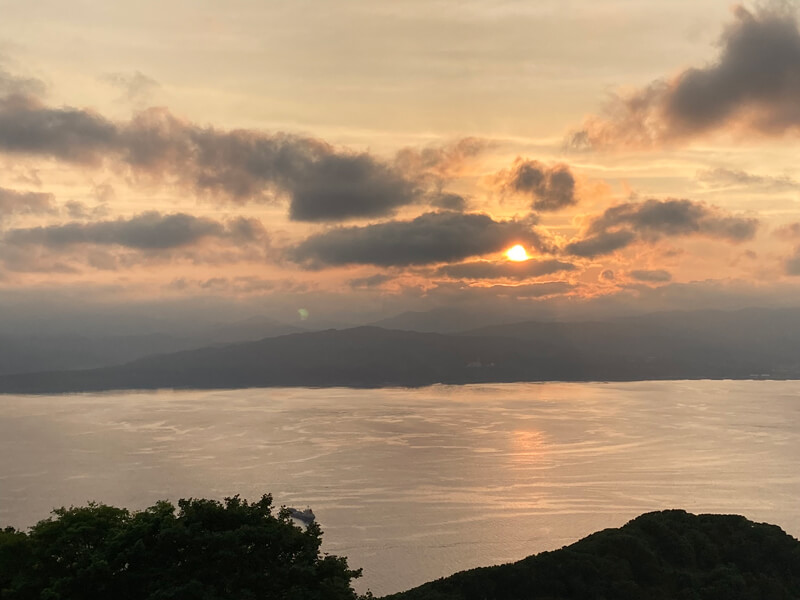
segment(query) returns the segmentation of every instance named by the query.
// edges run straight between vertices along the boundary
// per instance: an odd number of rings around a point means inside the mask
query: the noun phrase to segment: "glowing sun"
[[[516,245],[511,248],[505,253],[509,260],[517,262],[524,261],[530,259],[525,249],[522,245]]]

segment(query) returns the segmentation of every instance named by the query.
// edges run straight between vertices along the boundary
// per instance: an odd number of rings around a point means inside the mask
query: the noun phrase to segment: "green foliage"
[[[27,533],[8,528],[0,532],[0,600],[108,600],[220,600],[224,599],[353,600],[357,598],[350,584],[361,572],[349,569],[345,558],[320,554],[321,530],[316,523],[303,530],[293,524],[286,510],[273,514],[271,496],[265,495],[257,502],[249,503],[236,496],[221,502],[202,499],[179,500],[177,508],[169,502],[160,502],[138,513],[100,504],[53,510],[53,517],[38,523]]]
[[[753,523],[740,516],[724,515],[694,515],[674,510],[642,515],[621,528],[601,531],[561,550],[539,554],[513,564],[466,571],[387,598],[399,600],[624,600],[786,600],[800,598],[800,543],[775,526]]]
[[[361,573],[349,569],[345,558],[320,554],[321,531],[316,523],[303,530],[293,524],[286,510],[273,513],[271,497],[267,495],[252,504],[236,496],[221,502],[201,499],[180,500],[177,507],[164,501],[139,512],[99,504],[55,510],[52,517],[23,532],[10,528],[0,530],[0,600],[261,600],[357,600],[350,582]],[[753,523],[739,516],[705,515],[695,516],[679,510],[642,515],[619,529],[601,531],[560,550],[529,557],[514,564],[470,570],[391,597],[395,600],[716,600],[784,600],[800,598],[800,543],[775,526]]]

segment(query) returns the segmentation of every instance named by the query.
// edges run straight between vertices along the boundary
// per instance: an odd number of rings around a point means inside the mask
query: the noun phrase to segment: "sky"
[[[444,308],[528,318],[571,318],[653,311],[800,305],[800,171],[796,159],[800,135],[800,35],[797,6],[790,2],[735,4],[713,0],[565,0],[553,1],[479,0],[154,1],[0,1],[0,329],[11,322],[87,314],[230,320],[260,314],[295,324],[364,323],[405,312]],[[523,245],[528,260],[510,261],[506,251]]]

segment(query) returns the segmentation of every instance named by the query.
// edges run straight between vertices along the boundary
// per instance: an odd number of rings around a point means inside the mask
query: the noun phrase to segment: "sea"
[[[161,499],[241,497],[254,500],[269,492],[277,506],[312,507],[323,530],[323,551],[348,557],[350,566],[364,569],[355,589],[382,596],[469,568],[504,563],[569,544],[597,530],[620,526],[644,512],[676,507],[697,513],[733,513],[776,525],[800,538],[800,381],[662,381],[623,383],[562,383],[438,386],[415,389],[267,389],[133,392],[42,396],[0,396],[0,526],[25,528],[48,516],[52,508],[95,501],[140,510]]]

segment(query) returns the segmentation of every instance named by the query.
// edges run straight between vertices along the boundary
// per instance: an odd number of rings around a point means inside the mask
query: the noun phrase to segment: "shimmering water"
[[[795,536],[800,536],[800,382],[691,381],[608,384],[522,384],[424,388],[419,390],[265,389],[30,397],[0,396],[0,525],[27,526],[46,516],[53,506],[83,504],[89,499],[140,509],[162,498],[241,496],[253,499],[271,491],[277,504],[313,508],[324,530],[325,550],[349,556],[351,566],[363,567],[365,576],[356,587],[384,595],[466,568],[515,560],[542,550],[558,548],[596,530],[620,525],[644,511],[678,506],[694,512],[731,512],[778,524]]]

